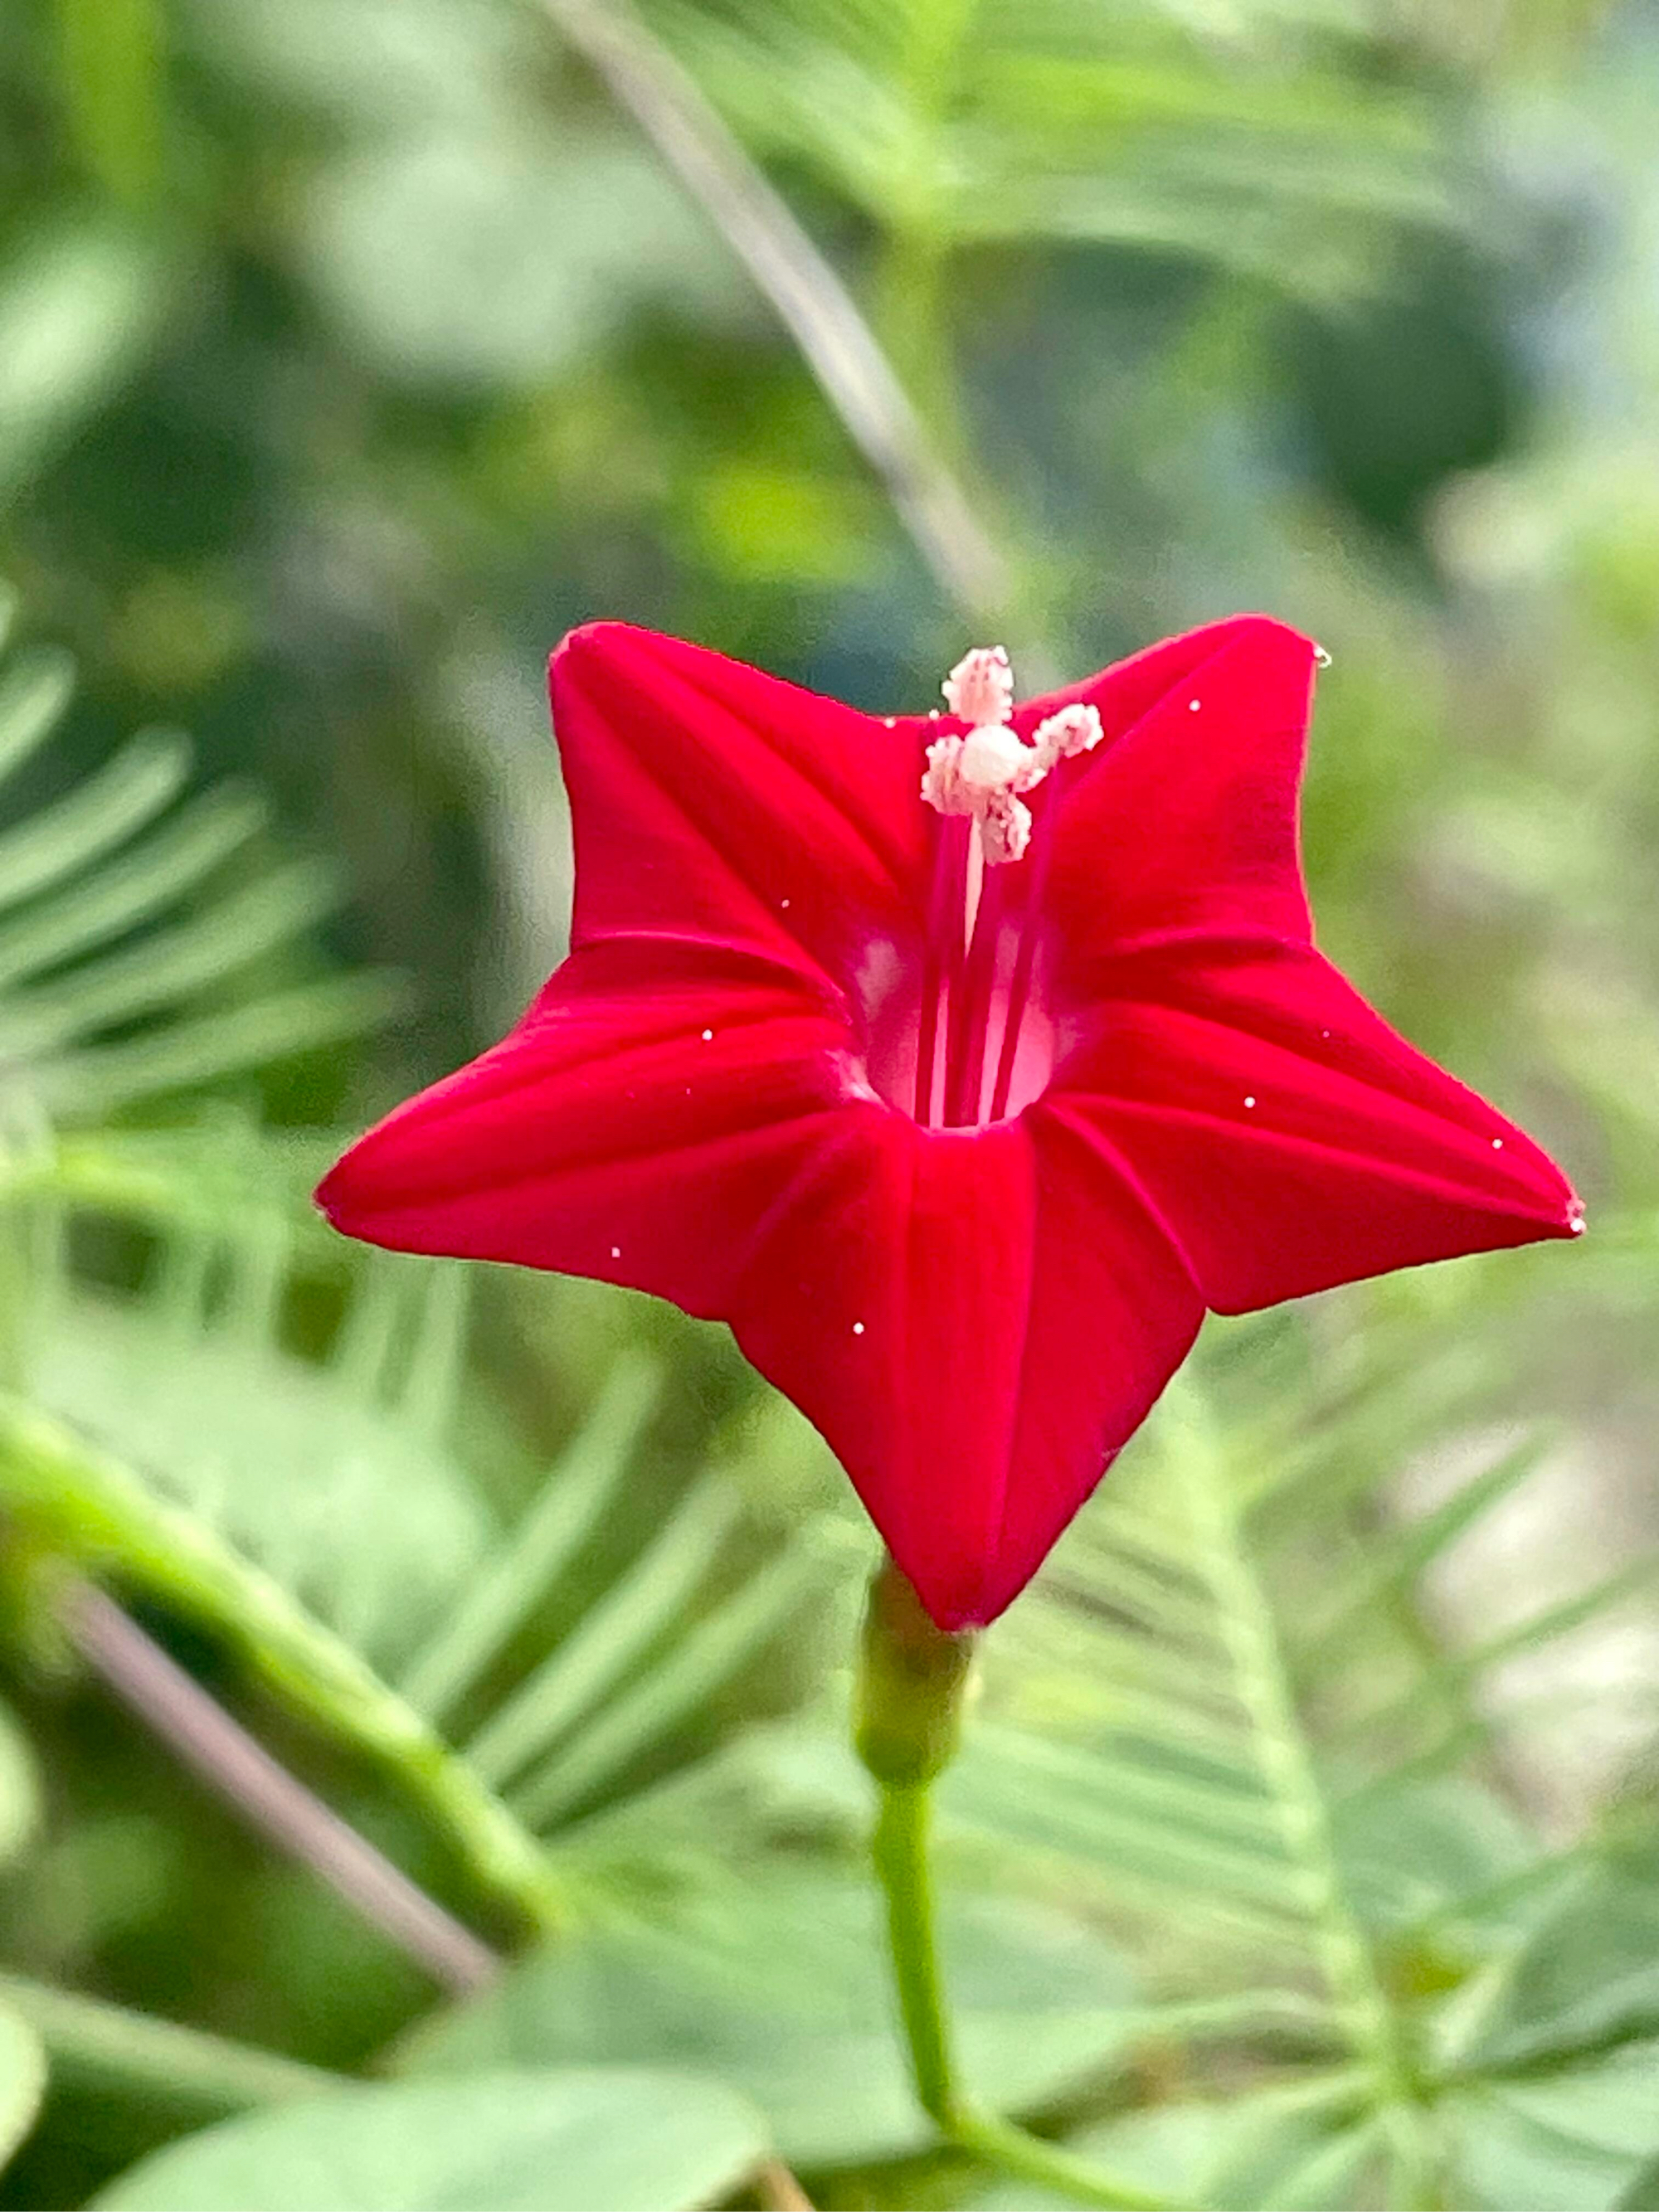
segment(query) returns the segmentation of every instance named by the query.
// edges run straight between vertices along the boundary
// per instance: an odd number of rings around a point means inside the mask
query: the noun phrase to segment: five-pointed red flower
[[[1559,1170],[1524,1133],[1395,1035],[1314,949],[1297,848],[1297,803],[1316,648],[1283,625],[1248,616],[1164,642],[1063,695],[1008,711],[1005,665],[987,654],[949,695],[968,717],[871,717],[690,645],[614,623],[576,631],[553,658],[553,708],[574,821],[577,878],[572,953],[504,1042],[394,1112],[333,1168],[318,1195],[338,1228],[390,1248],[520,1262],[632,1285],[730,1323],[747,1356],[821,1429],[937,1623],[952,1628],[994,1618],[1024,1585],[1184,1357],[1206,1308],[1234,1314],[1394,1267],[1576,1231],[1582,1216]]]

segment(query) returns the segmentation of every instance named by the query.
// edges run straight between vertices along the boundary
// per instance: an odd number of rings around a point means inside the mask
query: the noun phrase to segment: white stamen
[[[1097,713],[1091,708],[1071,708],[1047,719],[1030,744],[1008,724],[1014,687],[1007,654],[1002,647],[975,648],[957,663],[942,688],[952,711],[970,725],[964,736],[944,736],[927,745],[921,793],[924,802],[943,816],[970,816],[979,826],[979,854],[987,864],[1000,864],[1022,858],[1029,846],[1032,817],[1018,799],[1042,781],[1060,757],[1091,747],[1103,735]]]
[[[952,736],[937,739],[926,749],[927,765],[920,789],[924,802],[943,816],[969,814],[975,810],[963,788],[960,775],[960,760],[963,739]]]
[[[1005,723],[1012,708],[1013,696],[1013,679],[1006,650],[1000,647],[970,649],[953,668],[940,689],[951,713],[975,727]]]
[[[1031,813],[1020,799],[1006,793],[991,795],[980,818],[980,834],[987,863],[999,865],[1022,860],[1028,849],[1032,823]]]
[[[1049,769],[1060,760],[1073,757],[1092,750],[1103,740],[1104,732],[1098,711],[1091,705],[1079,704],[1071,705],[1044,719],[1033,733],[1033,747]]]

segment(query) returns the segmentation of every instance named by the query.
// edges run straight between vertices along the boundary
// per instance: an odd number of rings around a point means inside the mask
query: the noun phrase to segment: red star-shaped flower
[[[579,629],[553,658],[554,713],[574,820],[577,878],[572,953],[502,1044],[395,1111],[336,1165],[318,1195],[339,1229],[391,1248],[519,1262],[639,1286],[731,1326],[746,1354],[823,1432],[936,1622],[951,1629],[995,1617],[1027,1581],[1186,1354],[1206,1308],[1234,1314],[1395,1267],[1576,1231],[1582,1218],[1562,1174],[1522,1131],[1406,1044],[1314,949],[1297,847],[1297,803],[1316,648],[1278,623],[1246,616],[1167,641],[1060,696],[1014,708],[1005,659],[980,652],[952,672],[950,717],[872,718],[699,648],[615,623]]]

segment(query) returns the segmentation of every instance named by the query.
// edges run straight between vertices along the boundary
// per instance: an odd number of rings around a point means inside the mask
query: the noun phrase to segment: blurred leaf
[[[33,2028],[9,2009],[0,2006],[0,2168],[3,2166],[32,2129],[46,2089],[46,2069],[45,2051]]]
[[[1066,0],[960,9],[916,0],[884,7],[868,0],[655,0],[650,17],[760,151],[805,163],[898,236],[948,247],[992,240],[1091,240],[1222,264],[1301,295],[1328,298],[1371,289],[1382,262],[1378,236],[1392,225],[1461,226],[1468,218],[1453,191],[1430,104],[1340,68],[1340,47],[1304,46],[1294,75],[1282,66],[1279,29],[1266,9],[1234,10],[1236,36],[1216,38],[1168,6],[1101,11]]]
[[[568,134],[552,149],[499,125],[491,134],[438,133],[364,149],[323,170],[305,201],[301,246],[305,266],[343,330],[381,368],[414,383],[456,389],[536,386],[556,378],[613,332],[642,301],[697,311],[732,288],[729,271],[708,233],[649,155],[616,138]]]
[[[1133,2113],[1067,2139],[1068,2148],[1176,2204],[1202,2205],[1213,2212],[1328,2212],[1330,2205],[1355,2200],[1367,2169],[1375,2166],[1379,2147],[1374,2128],[1355,2122],[1358,2100],[1353,2079],[1339,2075],[1248,2089],[1227,2102],[1172,2104]],[[984,2212],[1041,2212],[1063,2200],[1044,2189],[1023,2184],[1001,2185],[974,2201]]]
[[[1449,2057],[1459,2069],[1484,2072],[1534,2064],[1626,2038],[1659,2035],[1659,1890],[1651,1855],[1632,1863],[1615,1856],[1589,1858],[1519,1946],[1498,1961],[1449,2012],[1443,2035]]]
[[[307,940],[338,903],[331,870],[309,862],[260,864],[256,854],[265,811],[249,797],[223,793],[176,809],[189,777],[190,746],[177,733],[143,732],[76,787],[0,830],[0,1052],[10,1093],[57,1121],[87,1123],[152,1095],[197,1087],[353,1034],[384,1018],[398,996],[383,977],[303,977],[318,963]],[[39,648],[17,656],[0,678],[0,777],[23,767],[49,740],[73,695],[73,666],[63,654]],[[296,971],[284,988],[252,981],[275,961]],[[240,881],[222,872],[240,861]]]
[[[191,0],[180,11],[194,44],[219,69],[238,79],[262,100],[295,103],[349,122],[497,118],[534,57],[528,23],[483,0],[290,0],[276,10],[252,0]]]
[[[1659,2040],[1636,2044],[1579,2064],[1470,2087],[1446,2099],[1440,2109],[1450,2149],[1456,2199],[1496,2212],[1611,2212],[1639,2182],[1640,2172],[1659,2152]]]
[[[29,1842],[40,1823],[42,1809],[39,1775],[32,1747],[16,1719],[5,1706],[0,1705],[0,1866],[14,1856]]]
[[[729,1729],[720,1701],[818,1604],[836,1569],[811,1530],[759,1558],[734,1485],[703,1469],[632,1557],[614,1541],[597,1572],[586,1555],[659,1396],[655,1366],[625,1358],[519,1528],[501,1531],[458,1448],[471,1274],[462,1267],[392,1257],[331,1240],[293,1209],[291,1167],[245,1132],[215,1174],[210,1147],[78,1145],[15,1170],[15,1226],[33,1273],[12,1327],[22,1388],[0,1401],[0,1504],[26,1533],[29,1556],[111,1577],[214,1628],[287,1705],[390,1767],[465,1856],[477,1879],[544,1929],[569,1918],[572,1886],[535,1839],[580,1812],[627,1795],[635,1772],[694,1762],[708,1746],[675,1733],[706,1714],[715,1741]],[[136,1291],[88,1283],[74,1264],[75,1226],[141,1222],[153,1242],[145,1282]],[[326,1360],[300,1355],[285,1337],[292,1302],[324,1265],[346,1295]],[[458,1731],[459,1750],[438,1732],[441,1715]]]
[[[421,2036],[409,2056],[423,2071],[513,2063],[700,2063],[742,2088],[767,2113],[782,2156],[807,2166],[896,2156],[933,2142],[935,2131],[915,2102],[893,2028],[875,1895],[861,1881],[772,1869],[744,1883],[708,1891],[660,1923],[619,1923],[584,1931],[517,1965],[497,1989]],[[1123,2044],[1129,1984],[1119,1954],[1078,1923],[1031,1905],[956,1893],[945,1899],[942,1942],[963,2074],[979,2096],[1000,2108],[1030,2109],[1112,2066]]]
[[[767,2151],[764,2125],[750,2106],[722,2084],[688,2075],[590,2069],[493,2074],[450,2082],[355,2087],[216,2127],[146,2159],[93,2200],[112,2212],[219,2212],[230,2204],[249,2212],[686,2212],[729,2195]]]
[[[314,2096],[338,2078],[298,2062],[58,1988],[0,1972],[0,2017],[18,2016],[40,2038],[49,2059],[52,2082],[107,2103],[119,2100],[169,2124],[199,2125],[229,2113],[287,2100]]]
[[[86,225],[40,232],[0,274],[0,502],[9,497],[70,441],[84,421],[108,401],[145,356],[171,303],[171,271],[152,246],[123,230]]]

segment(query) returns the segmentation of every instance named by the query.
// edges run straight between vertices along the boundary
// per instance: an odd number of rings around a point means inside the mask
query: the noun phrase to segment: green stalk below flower
[[[972,1635],[952,1635],[936,1628],[890,1559],[872,1582],[866,1619],[855,1704],[855,1740],[860,1757],[878,1786],[878,1807],[872,1842],[873,1865],[884,1894],[891,1966],[913,2082],[919,2101],[951,2145],[991,2165],[1048,2186],[1078,2202],[1131,2212],[1168,2212],[1169,2201],[1001,2119],[974,2111],[957,2084],[939,1953],[929,1852],[930,1785],[954,1754],[973,1652]]]

